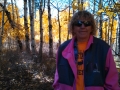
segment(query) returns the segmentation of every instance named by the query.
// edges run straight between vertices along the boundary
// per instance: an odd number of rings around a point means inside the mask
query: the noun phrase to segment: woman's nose
[[[84,28],[86,26],[83,24],[82,23],[81,28]]]

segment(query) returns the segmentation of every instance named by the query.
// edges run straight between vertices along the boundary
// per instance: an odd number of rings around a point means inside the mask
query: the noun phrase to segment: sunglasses
[[[85,27],[90,26],[91,26],[91,22],[89,21],[79,21],[81,20],[74,22],[73,25],[76,26],[81,27],[83,24]]]

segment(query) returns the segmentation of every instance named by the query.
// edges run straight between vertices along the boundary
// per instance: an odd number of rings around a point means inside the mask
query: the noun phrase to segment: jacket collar
[[[74,36],[70,42],[63,51],[62,54],[65,59],[67,59],[70,66],[74,74],[76,80],[77,78],[77,69],[75,61],[74,48],[75,37]],[[86,50],[89,49],[90,45],[93,43],[93,36],[91,35],[88,42]]]
[[[65,59],[67,59],[70,66],[74,74],[75,78],[76,79],[77,79],[76,75],[77,77],[77,70],[75,62],[74,47],[73,49],[74,45],[75,38],[72,38],[72,39],[65,49],[63,50],[62,54]]]

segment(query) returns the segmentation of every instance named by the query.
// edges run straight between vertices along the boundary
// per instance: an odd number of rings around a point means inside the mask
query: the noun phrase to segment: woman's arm
[[[118,81],[118,73],[115,62],[113,57],[111,48],[110,48],[107,55],[106,62],[106,68],[104,68],[108,71],[105,82],[105,88],[108,90],[120,90],[119,84]]]

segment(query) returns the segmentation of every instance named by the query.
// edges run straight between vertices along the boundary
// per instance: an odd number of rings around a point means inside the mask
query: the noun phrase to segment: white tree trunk
[[[48,15],[49,27],[49,56],[52,57],[53,57],[53,43],[52,30],[51,17],[51,13],[50,4],[50,0],[48,0]]]
[[[34,0],[32,0],[32,3],[31,1],[31,0],[29,0],[29,8],[30,20],[30,24],[31,38],[31,45],[32,53],[35,54],[36,52],[35,40],[34,35],[34,7],[35,3],[34,5]],[[31,5],[32,4],[32,7]]]
[[[24,0],[24,21],[25,33],[25,39],[26,47],[26,51],[29,52],[30,51],[29,40],[29,29],[28,25],[27,12],[27,0]]]

